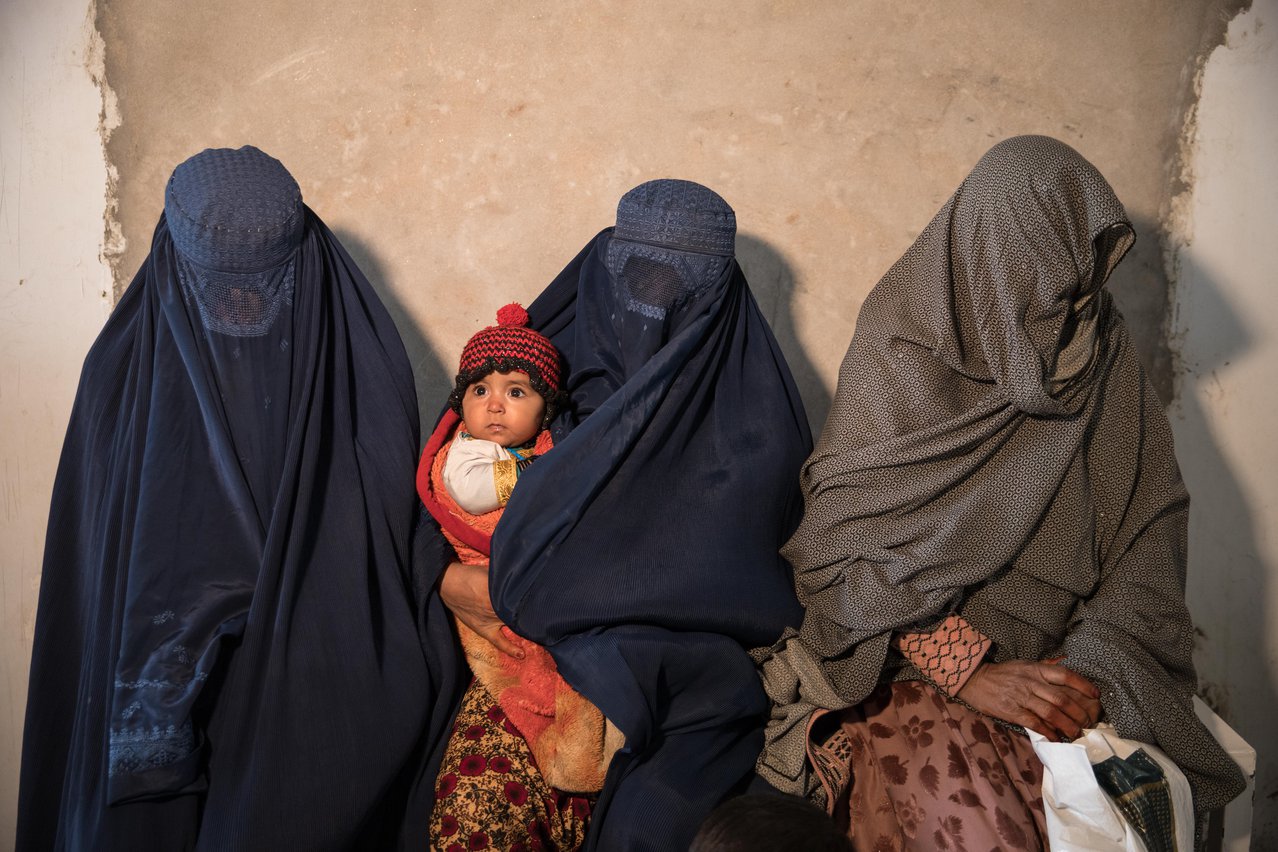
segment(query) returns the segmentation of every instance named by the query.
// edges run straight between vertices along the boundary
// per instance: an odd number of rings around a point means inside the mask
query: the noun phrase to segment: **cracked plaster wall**
[[[438,410],[462,342],[507,300],[530,300],[595,231],[609,224],[619,194],[642,180],[668,175],[698,180],[718,190],[738,211],[741,261],[795,371],[815,425],[822,422],[861,299],[991,143],[1018,132],[1048,133],[1075,145],[1111,179],[1141,237],[1112,283],[1143,357],[1165,399],[1172,389],[1172,363],[1162,332],[1167,295],[1164,222],[1180,179],[1181,134],[1201,60],[1223,37],[1237,0],[1139,0],[1129,3],[1026,4],[1012,0],[886,6],[865,2],[601,2],[448,4],[391,0],[376,5],[230,0],[195,5],[140,0],[14,1],[1,7],[10,41],[54,82],[24,103],[55,166],[29,173],[29,185],[68,209],[47,212],[7,241],[52,272],[22,336],[11,331],[9,302],[0,302],[5,373],[53,360],[57,373],[27,387],[32,406],[5,427],[4,459],[23,457],[28,478],[4,485],[29,507],[3,542],[23,589],[0,588],[6,618],[2,661],[9,690],[0,714],[0,838],[10,837],[14,782],[44,511],[80,360],[103,317],[101,251],[110,264],[117,296],[144,257],[172,167],[203,147],[255,144],[280,158],[297,177],[307,201],[343,239],[391,307],[414,361],[424,413]],[[4,49],[4,133],[11,130],[15,47]],[[87,61],[86,11],[102,36],[106,73]],[[7,254],[0,299],[17,293]],[[6,174],[20,168],[7,135],[2,153]],[[57,238],[32,233],[64,217]],[[54,322],[75,327],[47,340]],[[76,266],[59,255],[78,245]]]

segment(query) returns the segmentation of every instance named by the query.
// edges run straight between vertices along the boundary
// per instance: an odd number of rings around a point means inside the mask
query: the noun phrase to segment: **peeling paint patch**
[[[1168,408],[1173,408],[1181,394],[1182,382],[1187,370],[1183,357],[1184,331],[1178,308],[1177,288],[1183,277],[1181,257],[1192,241],[1193,225],[1191,211],[1195,178],[1193,165],[1198,133],[1198,109],[1202,94],[1203,76],[1209,59],[1216,50],[1227,43],[1229,25],[1238,16],[1250,10],[1253,0],[1227,0],[1211,18],[1204,29],[1197,53],[1186,72],[1189,78],[1180,131],[1173,160],[1169,169],[1170,188],[1167,201],[1161,216],[1164,234],[1162,260],[1168,283],[1167,302],[1162,331],[1171,362],[1170,398],[1165,401]]]
[[[1183,356],[1184,333],[1177,288],[1185,276],[1181,261],[1185,250],[1191,245],[1193,230],[1192,211],[1195,151],[1198,125],[1198,105],[1201,98],[1203,76],[1210,50],[1197,57],[1191,85],[1191,94],[1185,110],[1171,182],[1172,188],[1167,206],[1162,215],[1163,227],[1167,237],[1163,242],[1163,264],[1168,280],[1168,311],[1165,317],[1163,332],[1172,361],[1172,396],[1167,402],[1171,408],[1181,396],[1182,381],[1187,371]]]
[[[86,33],[85,68],[101,95],[101,108],[99,113],[98,128],[107,175],[104,210],[104,231],[100,257],[111,269],[114,282],[112,302],[119,298],[128,280],[119,267],[127,245],[122,226],[118,218],[118,171],[108,158],[107,145],[113,132],[122,122],[117,96],[106,79],[106,45],[98,27],[99,1],[91,0],[86,17],[85,29]]]

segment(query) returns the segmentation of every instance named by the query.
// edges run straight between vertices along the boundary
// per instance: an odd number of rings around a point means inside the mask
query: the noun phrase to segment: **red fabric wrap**
[[[455,622],[469,667],[483,687],[495,697],[508,719],[525,739],[540,771],[552,787],[575,792],[596,792],[601,789],[613,749],[606,742],[604,715],[562,679],[548,650],[503,627],[501,632],[525,652],[522,660],[503,653],[459,621]],[[457,505],[442,482],[448,447],[464,425],[455,413],[448,410],[426,444],[418,469],[417,484],[421,498],[464,564],[488,566],[491,536],[503,513],[504,506],[482,515],[471,515]],[[549,430],[543,430],[538,436],[533,451],[542,456],[554,446]]]

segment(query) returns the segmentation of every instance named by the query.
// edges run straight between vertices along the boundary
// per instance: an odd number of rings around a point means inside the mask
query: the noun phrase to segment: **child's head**
[[[690,852],[818,852],[852,852],[853,847],[849,839],[824,812],[805,800],[783,795],[750,794],[731,799],[718,806],[705,820],[692,843]]]
[[[509,447],[522,445],[532,440],[557,414],[561,398],[559,353],[547,338],[527,326],[529,319],[527,312],[517,304],[510,304],[497,311],[497,325],[484,328],[470,338],[463,350],[454,388],[449,398],[449,406],[462,417],[473,435]]]

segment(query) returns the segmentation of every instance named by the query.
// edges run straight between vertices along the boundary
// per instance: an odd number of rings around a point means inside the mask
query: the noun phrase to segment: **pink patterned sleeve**
[[[951,614],[932,632],[904,632],[893,635],[892,645],[928,679],[950,696],[954,696],[960,691],[990,649],[992,642],[957,614]]]

